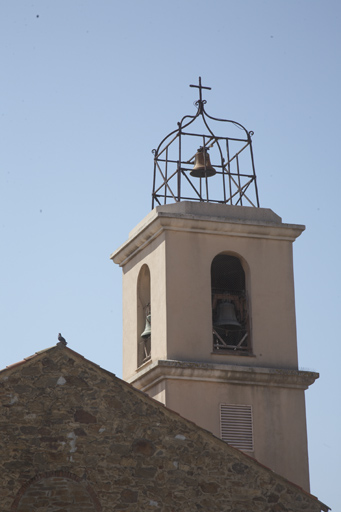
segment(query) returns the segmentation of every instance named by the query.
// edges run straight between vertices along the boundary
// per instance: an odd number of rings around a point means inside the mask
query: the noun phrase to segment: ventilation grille
[[[220,404],[221,439],[239,449],[244,451],[248,451],[252,452],[254,450],[253,441],[252,405]]]

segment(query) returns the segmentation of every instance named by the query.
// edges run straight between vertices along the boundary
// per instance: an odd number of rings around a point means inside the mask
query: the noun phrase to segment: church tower
[[[298,370],[292,245],[305,226],[284,223],[271,209],[260,208],[252,148],[252,134],[237,122],[214,118],[207,114],[202,96],[203,88],[199,79],[199,96],[196,115],[184,117],[173,132],[164,138],[154,153],[153,209],[131,232],[127,241],[113,253],[112,258],[123,269],[123,378],[170,408],[255,458],[260,462],[309,491],[309,475],[304,391],[314,382],[319,374]]]

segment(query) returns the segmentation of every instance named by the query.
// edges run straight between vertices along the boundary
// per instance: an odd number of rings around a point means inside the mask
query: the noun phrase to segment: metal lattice
[[[178,128],[165,137],[154,151],[154,172],[152,198],[152,206],[187,200],[259,207],[259,201],[251,138],[253,133],[235,121],[216,118],[209,115],[205,109],[206,100],[202,100],[202,90],[212,88],[202,86],[200,76],[198,85],[189,85],[199,89],[199,99],[195,104],[198,110],[194,116],[186,115],[178,124]],[[191,174],[197,151],[204,151],[204,156],[208,154],[214,171],[214,176],[207,173],[202,177],[195,177]],[[228,136],[215,135],[209,122],[222,127],[221,123],[233,133]],[[200,132],[195,133],[191,125],[197,121],[201,124]]]

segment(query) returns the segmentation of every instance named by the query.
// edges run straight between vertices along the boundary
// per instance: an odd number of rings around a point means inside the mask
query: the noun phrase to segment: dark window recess
[[[228,255],[217,255],[212,262],[211,271],[212,309],[213,337],[213,351],[231,351],[246,355],[251,351],[249,321],[245,283],[245,274],[240,261],[237,257]]]

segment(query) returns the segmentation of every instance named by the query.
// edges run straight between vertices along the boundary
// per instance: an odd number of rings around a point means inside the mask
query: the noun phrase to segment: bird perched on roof
[[[65,346],[67,345],[67,342],[66,341],[62,336],[60,332],[58,335],[58,340],[60,343],[61,344]]]

